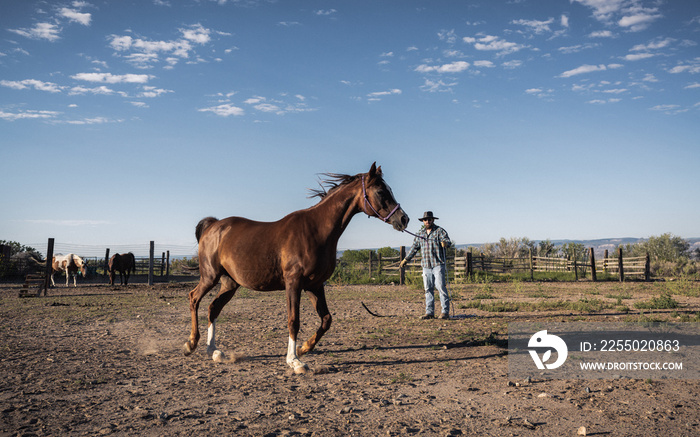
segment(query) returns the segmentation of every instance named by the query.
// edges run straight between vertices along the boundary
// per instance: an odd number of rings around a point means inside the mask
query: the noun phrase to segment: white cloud
[[[200,45],[208,43],[211,39],[210,34],[212,30],[204,28],[201,24],[197,24],[188,29],[180,29],[185,39],[193,42]]]
[[[198,109],[199,112],[211,112],[216,115],[225,117],[232,116],[241,116],[245,114],[244,109],[234,106],[230,104],[224,104],[216,106]]]
[[[655,55],[652,53],[634,53],[636,54],[627,55],[624,57],[625,61],[640,61],[643,59],[653,58]]]
[[[677,66],[670,69],[668,71],[673,74],[684,73],[689,73],[693,74],[700,73],[700,57],[698,57],[685,63],[677,65]]]
[[[560,23],[562,27],[568,28],[569,26],[569,17],[566,15],[562,15],[560,19]]]
[[[142,38],[137,38],[127,35],[111,35],[109,45],[117,52],[132,52],[123,56],[127,61],[140,68],[148,68],[154,63],[159,62],[159,54],[167,54],[166,61],[169,67],[173,67],[181,59],[188,59],[193,54],[197,45],[202,46],[208,44],[211,40],[212,30],[204,27],[200,24],[195,24],[185,28],[179,28],[182,38],[171,40],[150,40]],[[195,56],[196,62],[202,62],[201,58]]]
[[[594,18],[603,23],[608,25],[615,24],[634,32],[640,31],[645,29],[654,21],[662,17],[657,8],[646,8],[641,6],[637,0],[571,0],[572,3],[576,2],[592,9]]]
[[[145,98],[155,98],[167,93],[174,92],[171,90],[162,89],[151,86],[144,86],[143,91],[136,97]]]
[[[519,60],[513,60],[502,63],[503,68],[510,69],[514,69],[519,67],[523,65],[523,61]]]
[[[96,87],[90,88],[81,86],[77,86],[70,89],[69,95],[81,95],[85,94],[104,95],[111,95],[116,93],[114,90],[103,85]],[[118,93],[124,96],[127,95],[124,93]]]
[[[21,119],[51,119],[57,116],[59,113],[54,111],[32,110],[22,111],[14,113],[4,111],[0,109],[0,119],[9,121],[13,121]]]
[[[629,51],[642,51],[657,50],[669,47],[675,40],[671,38],[658,38],[653,40],[647,44],[639,44],[632,47]]]
[[[478,38],[470,37],[464,37],[463,41],[469,44],[473,44],[476,50],[485,51],[497,51],[498,57],[517,52],[525,47],[516,43],[509,42],[496,36],[489,35],[485,35]]]
[[[88,118],[76,120],[71,120],[65,121],[66,124],[79,125],[84,125],[101,124],[115,122],[120,122],[123,120],[111,120],[107,118],[103,117],[95,117],[93,118]],[[102,223],[87,223],[90,225],[96,225]]]
[[[91,13],[82,13],[77,11],[77,10],[64,7],[60,11],[60,15],[68,19],[72,22],[76,22],[85,26],[89,26],[91,21]]]
[[[403,92],[399,89],[392,89],[388,91],[375,92],[368,94],[367,97],[374,100],[379,100],[380,97],[383,97],[391,95],[399,95]]]
[[[12,81],[4,80],[0,81],[0,85],[18,90],[22,90],[30,88],[33,88],[37,90],[50,92],[55,93],[61,92],[61,87],[54,83],[41,81],[32,79],[27,79],[20,81]]]
[[[260,103],[256,105],[255,104],[254,108],[259,111],[263,112],[274,113],[280,113],[281,110],[279,106],[273,104],[267,103]]]
[[[12,32],[28,38],[35,39],[45,39],[51,41],[57,41],[60,37],[59,35],[60,29],[57,25],[49,23],[37,23],[33,28],[29,29],[8,29]]]
[[[565,54],[571,54],[580,52],[584,50],[591,49],[596,47],[599,45],[596,43],[589,43],[585,44],[580,44],[572,46],[562,47],[558,48],[558,51]]]
[[[614,15],[620,12],[627,1],[628,0],[571,0],[572,2],[577,2],[592,9],[593,9],[593,15],[597,20],[605,22],[610,21]]]
[[[639,53],[637,54],[629,54],[624,57],[625,60],[630,61],[637,61],[653,57],[656,55],[649,53]]]
[[[91,82],[116,84],[117,83],[146,83],[152,76],[144,74],[136,74],[114,75],[110,73],[81,73],[71,76],[73,79]]]
[[[608,69],[614,69],[623,67],[619,64],[597,65],[588,65],[586,64],[581,66],[574,69],[563,72],[559,77],[565,78],[570,77],[581,74],[585,74],[600,71],[604,71]]]
[[[614,37],[614,35],[611,31],[607,30],[602,30],[604,31],[595,31],[590,34],[589,35],[590,38],[610,38]]]
[[[651,9],[642,9],[631,15],[627,15],[621,18],[618,23],[619,26],[628,28],[634,32],[641,31],[645,29],[654,21],[662,17],[662,15],[657,13],[658,9],[655,8]]]
[[[421,90],[429,92],[450,92],[453,87],[457,85],[457,82],[447,83],[441,79],[436,81],[428,79],[425,79],[424,83],[420,88]]]
[[[550,98],[552,94],[554,91],[553,89],[531,88],[526,90],[525,89],[525,93],[529,95],[535,96],[542,99]]]
[[[446,64],[439,66],[431,66],[424,64],[416,67],[415,71],[423,73],[459,73],[464,71],[468,69],[470,65],[468,62],[462,61],[457,61],[452,63]]]
[[[554,23],[554,18],[551,18],[546,21],[532,20],[526,20],[522,19],[516,20],[511,21],[511,24],[521,25],[529,29],[536,34],[541,34],[547,32],[551,32],[550,25]],[[568,18],[567,23],[568,25]]]
[[[665,112],[666,114],[673,115],[686,112],[689,110],[683,108],[679,105],[675,104],[663,104],[661,105],[657,105],[650,108],[650,110],[654,111]]]

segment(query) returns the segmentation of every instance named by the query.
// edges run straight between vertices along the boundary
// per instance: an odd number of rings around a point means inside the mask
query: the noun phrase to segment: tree
[[[10,246],[10,256],[14,255],[21,252],[29,252],[38,253],[38,251],[32,247],[25,246],[17,242],[13,241],[0,240],[0,245]]]
[[[388,258],[395,257],[399,256],[400,254],[399,250],[389,247],[385,247],[377,250],[378,255],[380,255],[384,258]]]
[[[676,262],[690,257],[690,244],[685,240],[680,237],[668,233],[658,236],[652,236],[647,240],[635,244],[627,245],[623,250],[633,256],[644,256],[647,252],[654,261],[665,261]]]
[[[539,256],[544,257],[550,256],[556,252],[554,243],[551,240],[547,239],[539,242],[538,253]]]
[[[576,259],[577,260],[584,258],[585,250],[585,246],[581,243],[566,242],[568,243],[563,244],[559,250],[561,251],[563,255],[568,257],[572,260]]]
[[[519,254],[522,240],[519,238],[513,238],[507,239],[502,237],[497,245],[497,252],[500,257],[507,258],[515,258]]]
[[[350,264],[357,263],[365,263],[369,261],[370,252],[372,252],[373,258],[377,258],[374,255],[374,251],[367,249],[363,249],[361,250],[345,250],[340,258],[341,262]]]

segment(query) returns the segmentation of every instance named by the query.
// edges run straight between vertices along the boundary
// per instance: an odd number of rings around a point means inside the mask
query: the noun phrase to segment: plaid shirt
[[[420,248],[422,257],[421,264],[422,268],[432,268],[445,263],[445,251],[440,244],[445,241],[447,248],[452,244],[446,231],[435,224],[429,235],[424,227],[421,229],[405,259],[410,262]]]

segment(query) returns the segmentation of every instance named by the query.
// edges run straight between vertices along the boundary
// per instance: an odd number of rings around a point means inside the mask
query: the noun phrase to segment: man
[[[400,263],[400,268],[404,267],[420,249],[422,257],[421,265],[423,270],[423,277],[425,293],[426,307],[425,315],[420,319],[434,319],[434,289],[437,288],[440,297],[442,309],[441,319],[449,319],[450,300],[446,285],[446,250],[452,244],[446,231],[433,222],[438,218],[433,216],[433,211],[426,211],[421,219],[425,225],[419,232],[408,254]]]

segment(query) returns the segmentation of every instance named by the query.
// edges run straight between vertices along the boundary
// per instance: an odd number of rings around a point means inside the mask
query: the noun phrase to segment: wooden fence
[[[32,282],[42,282],[37,288],[46,296],[52,270],[50,262],[42,261],[38,262],[25,259],[11,259],[9,247],[0,246],[0,281],[15,281],[23,279],[27,285],[30,275]],[[157,277],[160,282],[168,282],[170,275],[170,251],[162,252],[161,257],[156,257],[154,253],[155,242],[150,241],[149,257],[136,257],[135,271],[131,275],[147,275],[148,285],[153,285]],[[87,263],[87,271],[88,283],[90,278],[101,277],[106,278],[108,274],[108,263],[110,256],[110,249],[106,249],[105,257],[82,257]],[[47,245],[46,259],[50,260],[54,253],[54,239],[49,237]],[[40,279],[35,276],[39,275]]]
[[[576,260],[560,257],[541,257],[532,255],[525,258],[499,258],[486,256],[482,253],[477,255],[468,252],[463,256],[448,256],[446,268],[449,276],[449,280],[457,283],[466,282],[475,272],[482,272],[498,274],[529,273],[531,279],[534,279],[534,274],[544,272],[566,272],[574,274],[575,279],[589,277],[595,282],[599,273],[618,277],[620,281],[624,281],[626,277],[634,276],[648,281],[650,277],[650,264],[649,255],[642,257],[624,257],[621,247],[617,252],[617,257],[609,258],[607,250],[603,259],[596,261],[592,247],[584,259]],[[400,284],[404,284],[406,275],[419,276],[422,272],[420,256],[417,256],[403,268],[399,268],[399,261],[405,257],[405,247],[401,246],[399,257],[380,257],[374,261],[370,256],[368,270],[371,277],[373,270],[389,276],[397,276]]]

